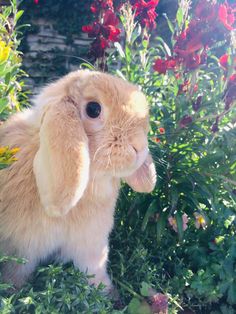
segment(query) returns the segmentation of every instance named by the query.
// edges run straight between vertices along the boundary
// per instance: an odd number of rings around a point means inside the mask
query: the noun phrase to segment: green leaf
[[[132,54],[130,49],[126,44],[125,51],[125,55],[127,63],[130,64],[132,59]]]
[[[227,297],[227,301],[231,304],[236,304],[236,283],[234,280],[230,285],[228,291]]]
[[[148,47],[148,43],[150,43],[146,40],[144,40],[143,39],[142,44],[145,49]]]
[[[79,65],[81,66],[79,67],[84,68],[82,67],[87,68],[91,70],[96,70],[96,69],[93,65],[89,63],[84,62]]]
[[[23,10],[19,10],[16,15],[15,18],[15,22],[17,22],[20,18],[24,12]]]
[[[10,81],[11,77],[11,72],[7,72],[9,73],[6,73],[5,78],[5,84],[8,85]]]
[[[140,291],[141,295],[145,297],[149,297],[150,295],[150,288],[151,288],[149,284],[145,282],[142,282]]]
[[[8,104],[8,99],[7,98],[4,98],[0,99],[0,113],[2,113],[6,108]]]
[[[157,242],[159,243],[161,239],[163,233],[166,225],[167,216],[167,212],[163,212],[159,215],[156,225],[156,232]]]
[[[183,237],[183,224],[182,213],[178,212],[175,215],[177,225],[178,233],[180,241],[182,241]]]
[[[176,209],[176,208],[178,201],[179,197],[179,193],[176,188],[173,187],[171,190],[171,208],[172,210]]]
[[[161,48],[162,51],[169,56],[171,56],[171,50],[167,44],[162,38],[158,36],[157,39],[159,41],[162,43],[163,47],[159,45],[157,45],[155,46]]]
[[[138,298],[133,298],[129,304],[128,307],[128,311],[130,314],[134,314],[138,313],[141,303],[140,300],[136,299]]]
[[[181,27],[183,20],[183,11],[181,7],[179,7],[176,15],[176,19],[178,24],[179,29]]]
[[[149,218],[156,212],[157,212],[157,209],[158,203],[156,199],[152,201],[147,210],[143,219],[141,230],[144,231],[146,228]]]
[[[125,53],[120,43],[119,42],[115,42],[114,45],[116,48],[121,58],[125,58]]]
[[[172,34],[174,34],[174,27],[172,23],[169,19],[167,15],[164,13],[163,15],[167,21],[169,28]]]

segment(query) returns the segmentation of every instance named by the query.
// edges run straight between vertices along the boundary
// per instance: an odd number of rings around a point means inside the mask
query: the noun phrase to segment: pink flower
[[[171,215],[168,219],[169,223],[172,227],[175,232],[178,232],[177,223],[176,218],[175,218],[172,216]],[[183,230],[184,232],[187,228],[187,224],[189,219],[188,218],[187,214],[183,214],[182,217]]]
[[[150,298],[151,304],[151,308],[154,314],[155,313],[168,313],[168,297],[166,295],[159,293],[157,293],[151,297]]]

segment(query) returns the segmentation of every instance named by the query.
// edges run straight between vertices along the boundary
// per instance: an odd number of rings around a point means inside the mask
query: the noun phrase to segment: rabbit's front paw
[[[97,273],[97,275],[89,279],[89,283],[94,285],[97,286],[101,283],[105,285],[104,291],[108,294],[113,290],[113,286],[110,279],[108,275],[106,274],[102,276],[99,276]]]

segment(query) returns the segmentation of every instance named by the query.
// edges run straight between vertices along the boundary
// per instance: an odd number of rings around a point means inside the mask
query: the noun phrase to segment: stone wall
[[[27,47],[26,51],[23,56],[23,65],[29,76],[26,80],[26,85],[35,91],[39,87],[46,82],[50,82],[67,73],[78,68],[78,67],[86,56],[91,40],[87,38],[87,34],[80,33],[76,36],[74,36],[72,42],[68,44],[66,36],[60,35],[53,27],[53,23],[47,20],[39,19],[34,21],[34,24],[38,30],[36,34],[29,34],[27,35],[24,43]]]

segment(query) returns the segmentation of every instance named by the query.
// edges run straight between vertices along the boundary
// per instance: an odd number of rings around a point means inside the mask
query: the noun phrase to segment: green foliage
[[[0,78],[1,76],[0,85],[0,122],[8,117],[12,113],[20,110],[20,107],[26,103],[26,94],[22,90],[23,84],[21,79],[25,74],[21,69],[21,53],[17,50],[20,42],[18,38],[20,31],[20,29],[17,24],[22,15],[23,11],[18,11],[16,5],[16,1],[12,1],[10,6],[2,6],[0,13]],[[17,151],[17,148],[10,149],[6,147],[0,147],[0,169],[1,169],[12,163],[15,159],[14,155]]]
[[[225,309],[233,313],[236,307],[234,296],[236,276],[235,271],[235,263],[236,259],[235,250],[235,235],[236,229],[234,208],[229,209],[225,206],[220,206],[209,213],[209,224],[207,229],[196,229],[195,224],[191,221],[185,233],[181,243],[176,234],[169,229],[165,229],[165,233],[160,242],[156,242],[155,227],[156,223],[154,219],[149,223],[148,230],[140,234],[141,227],[145,212],[145,198],[140,199],[137,194],[126,199],[121,198],[119,202],[115,229],[111,238],[111,250],[110,257],[113,280],[118,287],[124,304],[131,303],[128,308],[131,313],[136,313],[133,309],[137,304],[148,302],[153,291],[165,294],[169,299],[169,313],[179,313],[183,309],[197,313],[228,313]],[[124,187],[122,194],[129,194],[129,187]]]
[[[0,311],[5,314],[10,313],[40,313],[44,314],[48,313],[84,313],[88,314],[97,313],[103,314],[112,313],[112,307],[111,302],[107,296],[105,296],[102,290],[103,286],[101,285],[97,288],[89,285],[87,279],[88,279],[86,275],[81,273],[72,266],[68,265],[63,267],[60,265],[51,265],[39,268],[37,272],[34,276],[34,281],[28,284],[20,291],[14,294],[9,295],[9,293],[1,293],[0,302]],[[0,285],[1,290],[9,289],[9,286]]]
[[[236,177],[236,138],[235,119],[236,115],[235,102],[229,109],[225,109],[224,97],[226,88],[223,77],[223,72],[218,63],[218,59],[214,54],[219,53],[217,45],[208,52],[208,63],[192,71],[180,68],[178,72],[169,71],[164,75],[153,71],[154,60],[164,55],[167,59],[172,53],[173,47],[170,47],[159,37],[153,39],[149,48],[147,37],[137,25],[130,40],[125,42],[125,46],[117,45],[117,52],[110,56],[109,63],[111,69],[113,69],[113,63],[119,64],[119,69],[113,70],[119,75],[141,86],[151,105],[151,119],[150,148],[156,163],[158,178],[157,186],[151,197],[145,197],[145,212],[142,230],[148,229],[148,220],[155,218],[157,225],[157,237],[160,237],[165,228],[164,222],[167,217],[174,216],[179,238],[183,238],[183,228],[182,215],[185,213],[194,220],[194,214],[200,213],[207,221],[207,216],[210,211],[227,204],[228,208],[234,208],[236,199],[235,193]],[[220,131],[212,131],[212,126],[217,118],[219,122]],[[230,55],[236,54],[233,46],[226,49]],[[170,26],[173,34],[172,46],[175,42],[175,33],[172,24]],[[179,11],[177,11],[179,23],[182,24]],[[126,22],[123,16],[124,29]],[[220,42],[223,47],[224,42]]]
[[[18,38],[20,28],[16,25],[19,19],[21,18],[23,11],[18,11],[16,7],[16,1],[12,1],[10,6],[2,6],[0,14],[0,77],[2,78],[0,81],[0,120],[5,119],[10,113],[20,109],[20,107],[25,101],[26,96],[22,91],[22,87],[23,83],[19,80],[26,74],[21,70],[21,53],[17,50],[20,42]],[[19,102],[21,99],[21,105]]]

